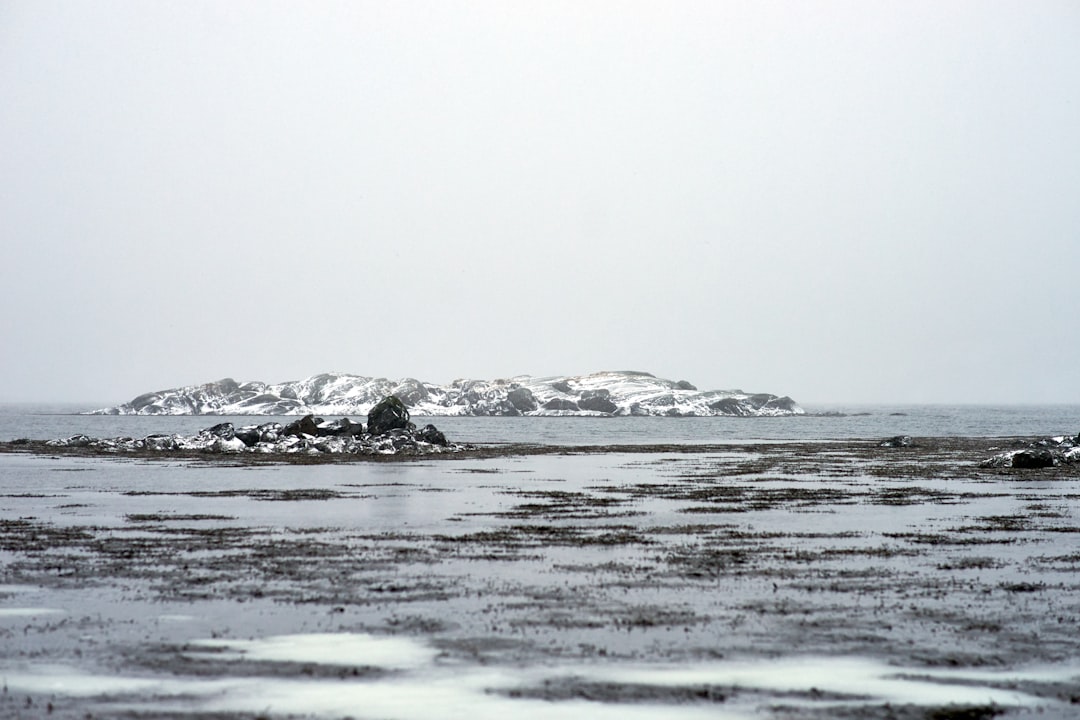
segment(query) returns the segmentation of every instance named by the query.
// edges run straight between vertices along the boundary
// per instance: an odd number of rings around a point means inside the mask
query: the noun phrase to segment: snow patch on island
[[[458,379],[445,386],[408,378],[394,380],[341,373],[324,373],[302,380],[271,384],[258,381],[238,382],[230,378],[204,384],[145,393],[122,405],[96,410],[93,414],[130,415],[337,415],[364,414],[386,396],[397,396],[416,416],[657,416],[680,417],[709,416],[781,416],[805,414],[802,408],[790,397],[733,390],[700,391],[689,382],[666,380],[644,372],[616,371],[584,375],[535,377],[524,375],[507,379],[485,380]]]

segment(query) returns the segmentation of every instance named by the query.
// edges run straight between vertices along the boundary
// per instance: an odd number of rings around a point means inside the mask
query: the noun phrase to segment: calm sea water
[[[871,406],[811,406],[806,416],[771,418],[665,418],[633,417],[487,418],[457,417],[413,418],[419,423],[432,422],[453,441],[479,443],[533,443],[563,445],[678,443],[697,444],[754,441],[838,440],[855,438],[872,439],[900,435],[923,436],[1047,436],[1080,434],[1080,405],[1001,406],[879,405]],[[239,426],[271,421],[288,422],[292,417],[130,416],[91,416],[78,414],[91,408],[85,406],[0,404],[0,441],[19,438],[50,439],[82,434],[94,437],[141,437],[151,434],[191,434],[219,422],[230,421]],[[842,412],[841,416],[819,414]]]

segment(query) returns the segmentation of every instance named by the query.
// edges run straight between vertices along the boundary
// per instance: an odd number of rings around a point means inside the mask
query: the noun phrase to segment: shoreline
[[[971,437],[905,437],[910,444],[903,447],[885,446],[891,439],[862,439],[763,441],[733,441],[721,443],[614,443],[591,445],[571,445],[536,443],[501,443],[461,444],[451,451],[428,453],[409,453],[356,454],[341,452],[217,452],[200,449],[181,450],[127,449],[51,445],[45,440],[17,440],[0,442],[0,454],[149,460],[153,461],[196,460],[212,464],[257,466],[413,462],[433,460],[459,461],[554,455],[678,454],[685,455],[742,452],[766,452],[782,449],[816,452],[828,450],[854,453],[864,459],[909,460],[923,455],[932,456],[942,453],[956,454],[958,462],[979,462],[1005,450],[1017,450],[1029,447],[1037,440],[1029,436]],[[1080,474],[1080,463],[1063,463],[1047,468],[1015,468],[1016,472]],[[1014,471],[1011,467],[983,469]]]

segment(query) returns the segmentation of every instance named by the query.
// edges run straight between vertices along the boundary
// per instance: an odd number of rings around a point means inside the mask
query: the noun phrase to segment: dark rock
[[[736,398],[728,397],[709,404],[709,408],[719,413],[726,415],[741,416],[746,414],[745,408]]]
[[[758,394],[753,394],[748,397],[748,401],[754,409],[759,409],[765,407],[771,402],[777,399],[776,396],[765,393],[756,393]]]
[[[1039,449],[1022,450],[1014,455],[1013,454],[1012,463],[1013,468],[1032,469],[1051,467],[1054,465],[1054,455],[1049,450]]]
[[[236,438],[240,439],[247,447],[252,447],[262,440],[262,433],[258,427],[254,426],[247,426],[236,429],[234,434]]]
[[[787,396],[775,397],[764,406],[769,409],[776,409],[788,412],[794,412],[798,407],[797,403],[791,398]]]
[[[133,399],[130,404],[134,411],[138,413],[143,411],[149,406],[157,402],[161,399],[161,395],[155,392],[151,392],[139,396]]]
[[[177,441],[173,436],[163,435],[151,435],[143,438],[143,447],[150,450],[167,451],[177,449]]]
[[[698,388],[689,382],[684,380],[681,380],[676,383],[676,388],[682,390],[693,391],[697,391]]]
[[[317,429],[320,437],[332,436],[345,437],[359,435],[363,433],[363,424],[355,424],[347,418],[341,418],[341,419],[320,424]]]
[[[207,383],[204,387],[208,391],[220,394],[229,394],[237,392],[241,386],[232,378],[225,378],[213,383]]]
[[[414,406],[428,399],[430,394],[426,386],[421,382],[413,378],[406,378],[399,383],[393,390],[393,395],[397,397],[408,407]]]
[[[318,436],[318,423],[313,415],[309,414],[286,425],[280,432],[280,436],[289,436],[302,437],[305,435],[314,436]]]
[[[568,394],[573,394],[573,389],[566,380],[562,380],[552,383],[551,386],[552,388],[560,392]]]
[[[545,403],[543,407],[547,410],[568,411],[576,411],[580,409],[577,403],[573,401],[560,398],[553,398]]]
[[[507,400],[515,409],[521,413],[535,411],[538,407],[538,403],[534,395],[528,388],[519,387],[510,391],[507,396]]]
[[[235,436],[235,430],[233,424],[229,422],[225,422],[213,426],[204,430],[204,433],[226,440],[232,440]]]
[[[445,447],[449,444],[444,434],[440,431],[432,424],[428,424],[418,431],[416,435],[418,439],[424,442]]]
[[[887,439],[880,443],[880,447],[892,448],[907,447],[912,446],[912,439],[908,436],[894,436],[894,437]]]
[[[587,391],[583,392],[577,403],[579,408],[583,410],[606,413],[613,413],[618,409],[617,405],[610,400],[610,391],[604,389],[594,391]]]
[[[411,425],[409,412],[405,405],[395,396],[391,395],[385,398],[377,404],[369,411],[367,427],[370,434],[379,435],[395,429],[406,429]]]

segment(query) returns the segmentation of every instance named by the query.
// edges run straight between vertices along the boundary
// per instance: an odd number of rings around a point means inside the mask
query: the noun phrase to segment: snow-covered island
[[[700,391],[688,382],[662,379],[646,372],[614,371],[584,375],[540,377],[524,376],[493,380],[457,380],[445,386],[409,378],[394,380],[341,373],[324,373],[302,380],[272,384],[256,381],[238,382],[230,378],[215,382],[147,393],[119,406],[95,410],[92,414],[129,415],[336,415],[365,414],[382,399],[393,394],[416,416],[771,416],[802,415],[805,411],[790,397],[733,390]]]

